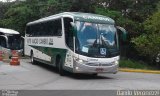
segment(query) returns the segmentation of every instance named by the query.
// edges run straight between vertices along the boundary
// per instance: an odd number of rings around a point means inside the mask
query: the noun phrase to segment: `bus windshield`
[[[11,35],[6,37],[8,37],[8,48],[12,50],[18,50],[22,49],[22,39],[20,35]]]
[[[86,22],[76,21],[77,34],[76,39],[76,49],[74,50],[80,54],[91,57],[97,57],[101,58],[106,57],[111,57],[119,55],[118,44],[117,39],[118,41],[117,35],[117,31],[114,25],[104,24],[92,23]]]

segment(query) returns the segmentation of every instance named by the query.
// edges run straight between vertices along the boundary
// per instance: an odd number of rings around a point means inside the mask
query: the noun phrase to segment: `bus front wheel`
[[[57,61],[57,62],[58,67],[57,65],[59,73],[61,76],[64,76],[64,72],[62,62],[61,58],[58,56]]]
[[[96,76],[98,75],[98,73],[94,73],[91,75]]]

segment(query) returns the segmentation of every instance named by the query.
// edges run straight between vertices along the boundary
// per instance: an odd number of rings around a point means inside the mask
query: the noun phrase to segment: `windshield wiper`
[[[98,41],[98,39],[96,39],[93,44],[93,47],[98,47],[99,46]]]
[[[103,38],[103,33],[101,33],[100,36],[100,41],[101,41],[100,45],[104,46],[105,44],[105,48],[106,47],[110,57],[111,55],[111,53],[108,46],[107,45],[104,39]]]
[[[97,25],[96,23],[97,27],[96,30],[97,28],[96,32],[97,34],[96,35],[96,39],[93,44],[93,47],[98,47],[99,46],[98,42],[99,38],[98,40],[99,35],[98,37],[99,33],[98,35],[99,29],[98,23]]]

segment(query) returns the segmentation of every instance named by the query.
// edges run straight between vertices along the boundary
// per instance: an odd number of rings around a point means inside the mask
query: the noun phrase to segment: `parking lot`
[[[0,63],[0,89],[12,89],[17,90],[15,89],[34,90],[130,90],[134,89],[139,90],[155,90],[159,89],[160,91],[160,74],[155,74],[139,73],[119,72],[116,74],[98,74],[98,76],[94,76],[87,74],[77,74],[67,73],[66,76],[60,76],[56,70],[56,69],[51,66],[40,64],[33,65],[31,64],[29,59],[22,59],[21,62],[20,66],[11,66],[7,63]]]

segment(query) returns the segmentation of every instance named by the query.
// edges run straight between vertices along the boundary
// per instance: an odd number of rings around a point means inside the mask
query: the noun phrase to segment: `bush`
[[[160,26],[159,28],[160,24],[160,11],[154,14],[144,22],[144,27],[146,31],[146,33],[141,35],[140,36],[133,39],[132,38],[132,42],[135,44],[135,47],[139,53],[140,55],[147,56],[149,60],[149,62],[152,62],[152,65],[155,65],[155,59],[157,55],[160,51]]]
[[[152,67],[141,61],[138,62],[138,61],[127,59],[128,60],[124,59],[122,60],[120,60],[120,62],[119,66],[122,68],[128,68],[141,69],[157,69],[153,67]]]

